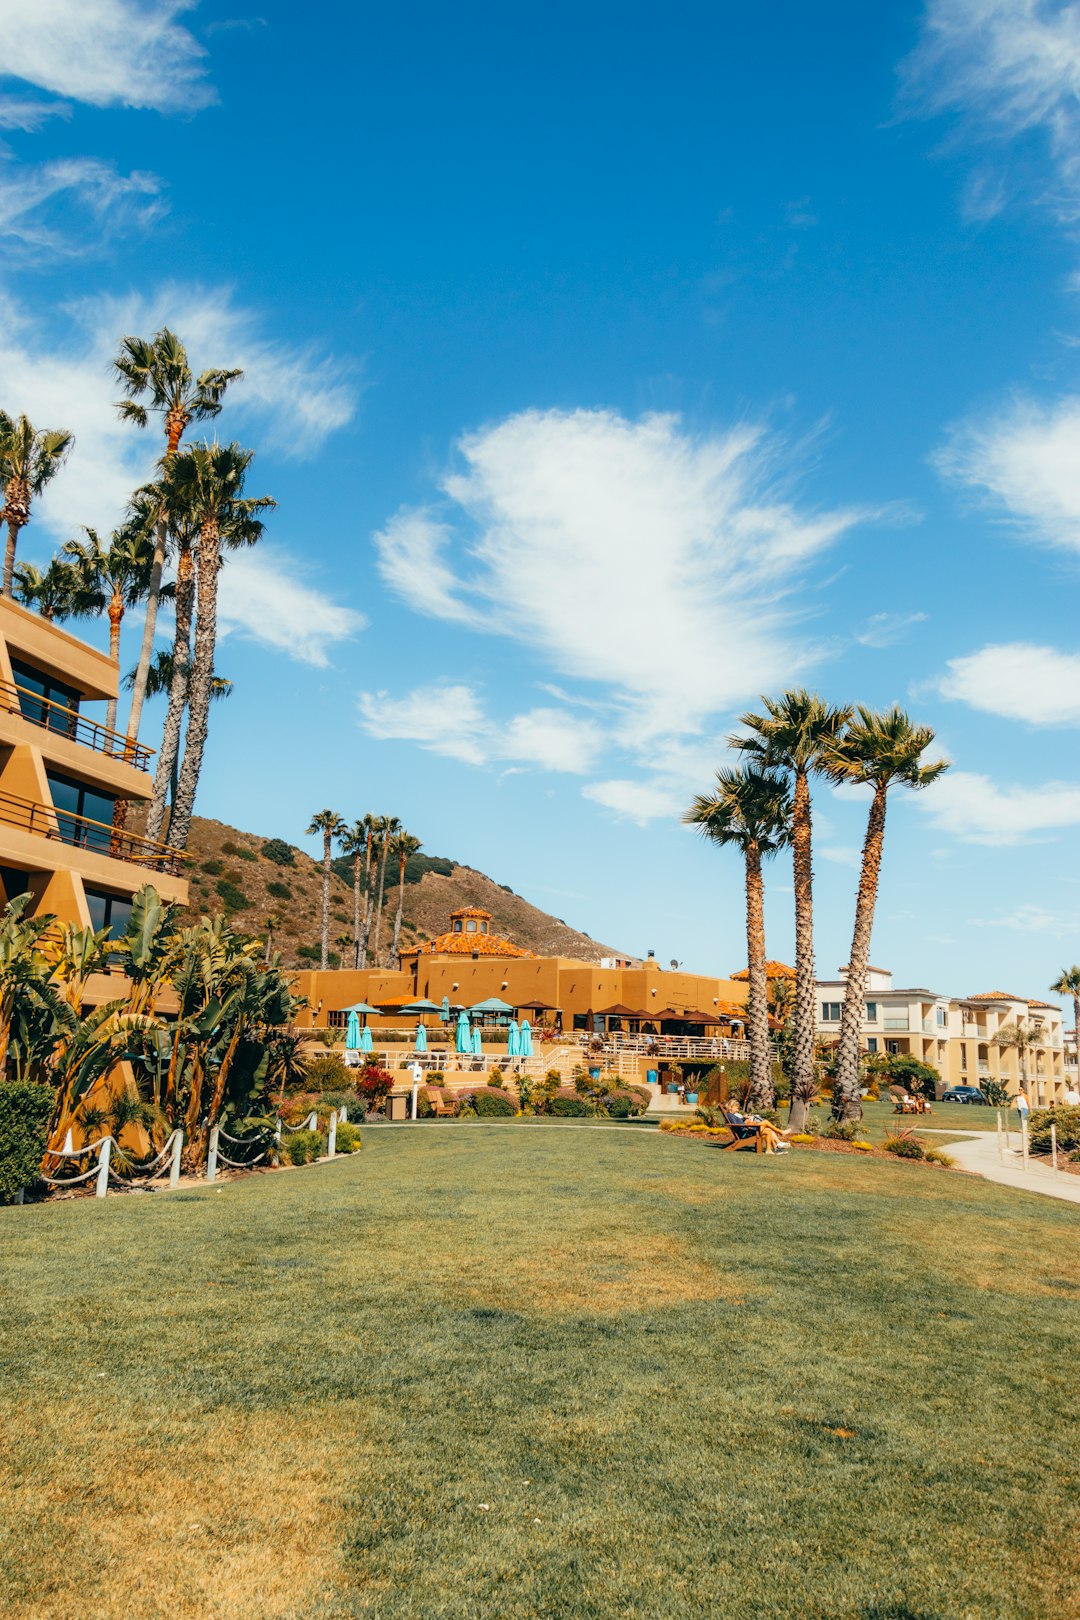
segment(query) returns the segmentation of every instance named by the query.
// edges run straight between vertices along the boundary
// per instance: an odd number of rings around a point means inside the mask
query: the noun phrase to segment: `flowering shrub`
[[[925,1158],[925,1149],[921,1140],[911,1129],[905,1129],[886,1138],[883,1144],[884,1150],[898,1157],[914,1160],[921,1160]]]
[[[347,1121],[338,1123],[336,1134],[336,1148],[338,1152],[350,1154],[359,1150],[361,1146],[361,1133],[357,1126]]]
[[[391,1073],[373,1062],[364,1067],[360,1072],[355,1082],[355,1089],[368,1110],[377,1111],[383,1107],[386,1098],[393,1086],[393,1079]]]
[[[479,1117],[511,1117],[517,1112],[515,1100],[509,1092],[502,1088],[489,1085],[478,1089],[472,1096],[472,1108]]]
[[[647,1101],[642,1098],[639,1090],[633,1090],[629,1088],[622,1088],[612,1091],[605,1099],[606,1110],[610,1118],[620,1119],[639,1116],[646,1111]]]
[[[589,1111],[589,1101],[572,1088],[560,1088],[551,1096],[547,1111],[555,1117],[586,1117]]]

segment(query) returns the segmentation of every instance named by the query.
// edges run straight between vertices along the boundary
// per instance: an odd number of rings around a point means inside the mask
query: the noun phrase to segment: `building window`
[[[837,1002],[821,1003],[821,1017],[823,1023],[839,1022],[841,1018],[842,1004]]]
[[[453,932],[463,932],[463,925],[461,919],[455,919],[453,923]]]
[[[872,1023],[877,1022],[878,1014],[878,1007],[876,1002],[867,1002],[865,1005],[865,1013],[866,1021]]]
[[[936,1011],[936,1019],[938,1028],[945,1028],[947,1024],[947,1010],[939,1006]]]
[[[66,841],[83,845],[89,848],[108,850],[112,842],[112,827],[115,798],[67,777],[48,771],[47,776],[61,836]],[[98,825],[84,825],[84,819]]]
[[[967,1044],[961,1041],[960,1046],[960,1067],[962,1071],[966,1071],[967,1067]]]
[[[113,895],[104,892],[85,889],[92,926],[96,932],[107,928],[110,941],[125,935],[132,910],[132,901],[130,897]]]
[[[878,1038],[874,1036],[870,1036],[867,1040],[867,1048],[870,1053],[875,1054],[879,1051],[879,1046]]]
[[[477,930],[477,922],[470,918],[466,923],[466,931],[470,933],[475,933]]]
[[[60,713],[50,705],[78,712],[79,694],[53,677],[13,659],[12,670],[15,685],[21,689],[18,694],[20,711],[26,718],[47,729],[74,736],[75,719]]]
[[[900,1055],[900,1043],[896,1040],[886,1040],[886,1050],[889,1055]]]

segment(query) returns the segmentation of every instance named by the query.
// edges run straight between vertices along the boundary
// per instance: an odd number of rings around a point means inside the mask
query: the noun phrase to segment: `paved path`
[[[1030,1157],[1026,1170],[1018,1146],[1018,1132],[1014,1129],[1011,1133],[1012,1148],[1004,1148],[1004,1159],[998,1158],[997,1131],[983,1131],[948,1144],[944,1147],[961,1168],[1003,1185],[1080,1204],[1080,1176],[1064,1171],[1054,1172],[1048,1161],[1044,1163]],[[932,1131],[924,1129],[924,1134],[955,1135],[953,1131]]]

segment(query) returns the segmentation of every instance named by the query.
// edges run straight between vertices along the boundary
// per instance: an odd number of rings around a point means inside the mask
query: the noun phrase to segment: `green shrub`
[[[979,1080],[979,1088],[990,1107],[1007,1107],[1009,1103],[1009,1096],[1007,1088],[1000,1082],[991,1078]]]
[[[321,1093],[340,1093],[342,1102],[357,1101],[357,1094],[353,1086],[355,1071],[350,1069],[339,1054],[334,1052],[325,1052],[308,1058],[304,1064],[309,1089]],[[329,1106],[334,1106],[326,1097]]]
[[[297,948],[297,956],[307,961],[321,962],[321,947],[312,945],[303,945]]]
[[[1051,1108],[1036,1110],[1031,1113],[1028,1124],[1029,1148],[1035,1153],[1049,1153],[1051,1149],[1050,1125],[1056,1125],[1058,1148],[1066,1152],[1080,1147],[1080,1106],[1056,1106]]]
[[[232,911],[243,910],[250,907],[251,902],[228,876],[219,879],[215,886],[216,891],[222,899],[227,910]]]
[[[648,1099],[643,1099],[638,1088],[616,1088],[604,1099],[608,1116],[614,1119],[622,1119],[639,1116],[644,1113],[648,1104]]]
[[[212,876],[216,876],[220,874],[224,871],[224,863],[218,859],[210,859],[202,863],[202,870]]]
[[[272,838],[263,843],[261,853],[264,858],[278,865],[290,867],[295,866],[295,857],[293,848],[284,841],[278,838]]]
[[[956,1161],[953,1156],[939,1148],[925,1148],[923,1154],[924,1161],[935,1163],[947,1168],[953,1167]]]
[[[338,1152],[351,1153],[361,1150],[361,1134],[358,1126],[348,1121],[338,1123],[336,1135],[336,1146]]]
[[[909,1131],[903,1131],[894,1135],[888,1136],[882,1145],[885,1151],[901,1158],[915,1160],[923,1160],[926,1156],[926,1151],[923,1144],[919,1138]]]
[[[221,846],[222,852],[228,855],[248,861],[256,861],[258,858],[255,852],[246,847],[238,845],[230,841],[226,841]]]
[[[310,1162],[319,1157],[325,1150],[326,1138],[319,1132],[308,1129],[304,1129],[293,1132],[283,1132],[281,1146],[282,1157],[294,1165],[302,1165]]]
[[[288,885],[283,882],[276,880],[272,880],[267,883],[267,891],[272,897],[289,900],[293,897],[292,892]]]
[[[486,1086],[477,1090],[473,1095],[473,1108],[480,1117],[512,1117],[516,1112],[515,1102],[508,1091],[498,1087]]]
[[[831,1120],[822,1134],[828,1139],[850,1142],[856,1139],[857,1127],[855,1122],[850,1120],[842,1121]]]
[[[53,1092],[47,1087],[35,1082],[0,1082],[0,1204],[10,1203],[19,1191],[37,1178],[47,1140],[47,1128],[54,1101]]]
[[[548,1110],[555,1117],[586,1117],[589,1111],[589,1104],[587,1098],[569,1089],[562,1088],[551,1097]]]

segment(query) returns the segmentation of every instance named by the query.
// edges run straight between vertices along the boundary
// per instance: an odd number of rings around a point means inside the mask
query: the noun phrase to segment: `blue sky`
[[[724,737],[758,692],[806,682],[833,699],[903,704],[935,727],[954,768],[931,792],[894,800],[873,955],[902,981],[960,994],[998,987],[1037,996],[1077,950],[1080,660],[1075,628],[1080,544],[1080,7],[1027,0],[938,0],[917,4],[636,5],[327,6],[309,19],[283,3],[7,0],[0,110],[0,373],[5,407],[77,433],[76,450],[23,539],[24,556],[41,561],[84,522],[109,530],[157,445],[115,420],[108,366],[118,335],[170,322],[197,364],[245,367],[218,429],[258,450],[252,489],[279,499],[263,546],[226,567],[220,667],[236,691],[215,713],[200,811],[297,842],[315,808],[396,813],[435,852],[473,864],[606,943],[723,973],[742,964],[741,874],[734,858],[703,848],[677,815],[725,756]],[[846,959],[864,803],[818,788],[818,961],[824,977]],[[790,870],[779,860],[770,874],[769,954],[791,958]]]

